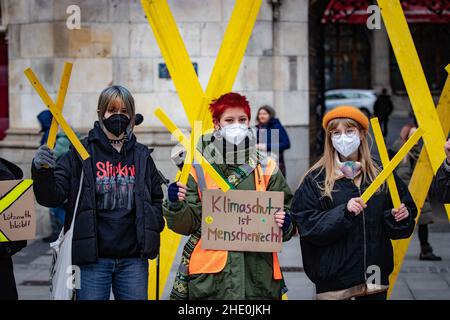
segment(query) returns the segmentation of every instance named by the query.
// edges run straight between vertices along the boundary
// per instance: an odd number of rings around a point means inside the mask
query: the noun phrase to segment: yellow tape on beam
[[[81,156],[83,160],[89,159],[89,154],[81,143],[76,135],[71,128],[67,123],[61,113],[56,107],[54,103],[38,79],[31,69],[32,68],[27,68],[24,72],[31,84],[39,95],[44,103],[49,109],[56,120],[63,130],[74,147]]]
[[[0,230],[0,243],[3,242],[9,242],[9,240]]]
[[[408,140],[390,162],[386,165],[378,176],[366,190],[361,197],[366,204],[369,200],[376,192],[392,173],[399,164],[416,143],[417,143],[422,136],[424,132],[423,128],[418,128],[416,131]]]
[[[434,174],[426,149],[423,149],[416,164],[409,186],[409,190],[415,202],[416,206],[420,209],[422,208],[427,198]],[[394,254],[394,269],[389,278],[390,288],[388,294],[389,298],[391,294],[401,269],[403,261],[410,244],[412,237],[407,239],[392,241]],[[444,135],[448,135],[450,131],[450,80],[448,76],[437,107],[437,112],[444,131]],[[450,221],[450,205],[445,205],[446,211]],[[416,221],[416,224],[419,219],[421,214],[421,210],[418,210]],[[450,72],[450,64],[446,69],[449,74]]]
[[[154,114],[177,140],[185,149],[189,148],[189,141],[186,137],[181,131],[168,117],[161,108],[157,108]],[[203,156],[195,147],[194,156],[195,160],[201,165],[205,172],[209,174],[220,188],[226,193],[230,188],[228,184]]]
[[[383,134],[379,123],[378,118],[372,118],[371,121],[372,128],[380,157],[383,167],[387,166],[389,162],[389,157],[386,146],[384,140]],[[401,204],[399,195],[394,176],[392,173],[388,178],[387,181],[390,194],[394,208],[399,208]]]
[[[68,87],[71,75],[73,64],[71,63],[65,63],[61,78],[60,87],[58,93],[56,104],[56,108],[62,113],[63,108]],[[58,130],[58,122],[54,119],[52,119],[52,123],[49,132],[47,141],[47,145],[50,149],[54,149],[56,141],[56,137]]]
[[[26,179],[21,182],[6,194],[0,201],[0,214],[2,213],[9,207],[19,198],[23,195],[24,191],[25,193],[33,183],[33,181],[29,179]]]
[[[445,139],[438,116],[436,112],[435,105],[430,91],[409,29],[407,23],[401,4],[399,0],[378,0],[379,7],[394,51],[411,104],[418,123],[424,130],[423,138],[425,147],[427,149],[432,167],[435,173],[441,165],[445,158],[445,153],[442,147],[445,143]]]

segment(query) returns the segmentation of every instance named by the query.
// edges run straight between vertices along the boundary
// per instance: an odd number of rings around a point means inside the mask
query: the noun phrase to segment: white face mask
[[[224,127],[220,129],[221,134],[227,141],[236,145],[239,145],[247,136],[249,132],[248,127],[247,125],[243,124],[232,124]]]
[[[358,134],[350,135],[350,136],[344,133],[343,133],[338,137],[332,137],[332,142],[333,146],[338,153],[345,157],[347,157],[354,153],[359,148],[360,144],[360,139]]]

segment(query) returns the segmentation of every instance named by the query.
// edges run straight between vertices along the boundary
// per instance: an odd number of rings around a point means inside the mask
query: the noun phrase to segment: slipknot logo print
[[[122,165],[120,161],[116,166],[107,161],[106,163],[100,162],[96,162],[96,184],[97,208],[101,210],[107,210],[124,209],[131,210],[134,205],[135,168],[134,164],[130,166],[126,165]]]

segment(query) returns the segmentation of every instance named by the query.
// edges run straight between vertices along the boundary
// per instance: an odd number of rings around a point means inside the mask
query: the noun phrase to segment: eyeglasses
[[[357,135],[358,131],[356,128],[346,128],[344,132],[337,130],[335,130],[331,131],[331,136],[334,138],[340,138],[342,135],[343,132],[347,137],[355,137],[353,136]]]

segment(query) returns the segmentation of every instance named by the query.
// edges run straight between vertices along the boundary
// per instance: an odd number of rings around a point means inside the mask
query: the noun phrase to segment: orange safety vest
[[[228,256],[228,251],[216,250],[206,250],[201,248],[202,241],[200,239],[194,249],[190,258],[189,267],[189,275],[198,274],[204,274],[217,273],[222,271],[226,264]],[[255,174],[256,191],[266,191],[270,178],[276,168],[275,160],[269,159],[266,169],[264,173],[262,171],[261,165],[258,164],[256,170],[258,170],[257,174]],[[273,251],[273,275],[275,280],[282,280],[282,275],[277,254],[277,253]],[[209,175],[205,173],[204,176],[207,189],[220,189]],[[191,174],[198,185],[198,175],[193,165],[191,168]],[[201,191],[199,186],[199,197],[201,200]]]

